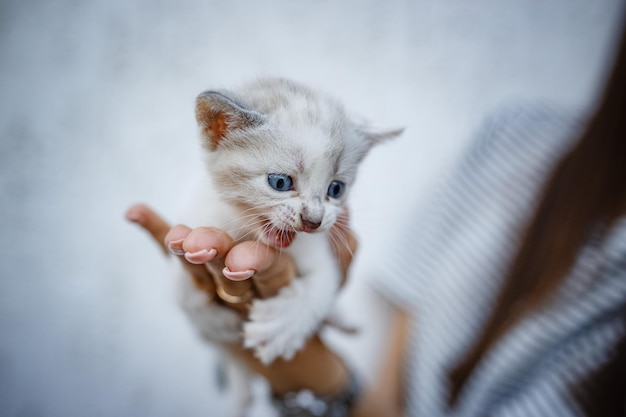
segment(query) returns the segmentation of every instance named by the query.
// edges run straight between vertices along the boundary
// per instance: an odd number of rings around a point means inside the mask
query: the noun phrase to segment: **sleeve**
[[[616,232],[608,238],[608,244],[602,252],[605,262],[592,288],[588,288],[587,293],[569,301],[573,308],[560,319],[560,323],[580,317],[591,317],[581,320],[582,324],[567,334],[558,346],[543,359],[537,362],[532,377],[520,384],[515,384],[519,390],[509,390],[489,415],[506,417],[559,416],[585,416],[589,415],[616,416],[626,415],[626,348],[626,218],[615,227]]]
[[[622,310],[622,317],[600,324],[577,343],[570,346],[555,358],[556,363],[545,364],[544,370],[531,380],[526,382],[519,391],[502,400],[488,415],[502,417],[530,417],[537,416],[574,417],[590,415],[602,415],[607,417],[614,414],[604,414],[590,413],[590,404],[596,411],[598,407],[613,407],[610,402],[619,401],[624,405],[624,389],[622,384],[622,394],[617,398],[609,396],[602,398],[608,393],[615,390],[615,378],[606,378],[607,372],[612,372],[619,360],[623,361],[625,329]],[[623,373],[620,378],[625,379]]]
[[[385,254],[382,262],[374,265],[371,271],[365,278],[375,291],[395,305],[406,310],[418,305],[427,285],[429,274],[429,265],[438,251],[438,247],[441,241],[440,235],[446,217],[437,211],[442,197],[440,193],[425,204],[415,209],[409,217],[397,223],[400,227],[391,235],[394,237],[393,244]]]

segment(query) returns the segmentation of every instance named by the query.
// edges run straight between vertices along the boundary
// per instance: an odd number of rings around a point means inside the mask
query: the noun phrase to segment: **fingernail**
[[[229,269],[228,267],[224,267],[222,271],[224,276],[229,279],[235,281],[240,281],[245,280],[250,278],[254,275],[256,271],[254,270],[247,270],[234,272]]]
[[[184,255],[185,251],[183,250],[182,246],[184,239],[178,239],[180,240],[170,241],[168,244],[168,248],[170,252],[176,255]]]
[[[215,257],[217,253],[216,249],[213,248],[209,250],[204,249],[194,252],[185,252],[184,256],[188,262],[195,264],[202,264],[211,261]]]

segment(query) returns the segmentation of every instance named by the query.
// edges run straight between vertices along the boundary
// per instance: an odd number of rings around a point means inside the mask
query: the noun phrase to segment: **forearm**
[[[376,375],[375,383],[366,389],[349,417],[399,417],[403,415],[404,405],[404,389],[403,382],[404,376],[403,372],[405,357],[406,340],[410,323],[408,314],[397,309],[392,319],[391,330],[389,337],[389,342],[383,351],[380,368]]]
[[[279,358],[269,366],[264,365],[254,358],[252,351],[243,349],[239,346],[232,346],[232,352],[246,362],[250,368],[266,378],[274,393],[279,394],[306,389],[310,390],[319,395],[329,395],[340,391],[347,385],[349,378],[348,371],[340,358],[333,352],[316,336],[309,341],[302,350],[298,352],[290,362]]]
[[[234,347],[234,351],[254,370],[266,378],[274,393],[281,395],[290,392],[308,389],[319,396],[330,396],[339,394],[347,389],[350,379],[349,370],[340,358],[322,342],[318,336],[308,342],[303,349],[290,361],[277,360],[269,366],[265,366],[255,359],[250,351]],[[373,385],[364,387],[349,417],[399,417],[403,415],[404,405],[403,371],[404,367],[406,341],[409,325],[409,316],[398,310],[393,316],[387,345],[383,349],[382,359],[379,365],[379,371]]]

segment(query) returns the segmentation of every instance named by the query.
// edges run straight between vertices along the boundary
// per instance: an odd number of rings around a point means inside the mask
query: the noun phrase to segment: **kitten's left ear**
[[[255,127],[261,125],[265,120],[265,116],[258,112],[246,108],[228,93],[217,91],[207,91],[200,94],[196,100],[196,118],[198,123],[201,128],[203,137],[210,150],[215,150],[228,133],[237,130],[243,130]]]
[[[404,132],[405,128],[391,129],[382,129],[376,128],[369,126],[362,125],[362,126],[357,127],[357,131],[366,139],[371,147],[375,145],[395,138],[399,136]]]

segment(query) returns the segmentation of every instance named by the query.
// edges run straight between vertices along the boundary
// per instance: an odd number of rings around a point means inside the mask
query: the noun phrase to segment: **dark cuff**
[[[356,402],[361,391],[361,385],[353,372],[350,372],[348,385],[337,394],[324,396],[320,396],[307,389],[292,392],[282,395],[272,395],[272,402],[278,411],[280,417],[347,417],[353,406]]]

